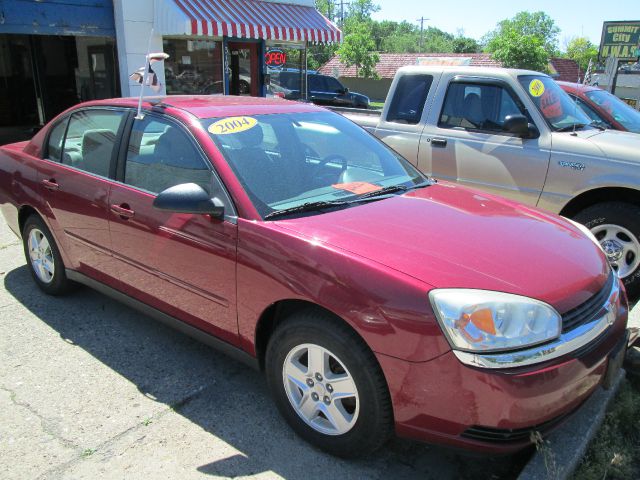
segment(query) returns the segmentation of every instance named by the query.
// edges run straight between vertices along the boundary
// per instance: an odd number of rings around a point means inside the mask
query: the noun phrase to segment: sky
[[[603,22],[617,20],[640,20],[640,2],[636,0],[611,0],[604,2],[598,2],[591,0],[531,0],[527,1],[519,0],[451,0],[447,1],[403,0],[374,0],[382,9],[373,15],[373,19],[380,20],[408,21],[418,25],[417,19],[421,17],[429,18],[425,23],[425,27],[432,26],[454,34],[461,28],[465,35],[479,40],[484,34],[493,29],[500,20],[512,17],[520,11],[543,11],[550,16],[561,30],[558,37],[560,49],[565,50],[566,41],[576,36],[585,36],[598,46],[600,40]]]

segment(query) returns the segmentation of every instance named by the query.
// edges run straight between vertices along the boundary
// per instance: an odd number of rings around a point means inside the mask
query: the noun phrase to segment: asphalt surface
[[[0,219],[0,441],[0,479],[65,478],[73,479],[120,478],[226,478],[231,477],[305,479],[347,478],[394,479],[515,478],[523,458],[478,459],[461,457],[444,449],[408,441],[394,439],[375,455],[356,461],[339,460],[318,451],[298,439],[279,416],[269,396],[263,376],[249,368],[86,287],[63,298],[48,297],[35,286],[25,264],[21,243]]]

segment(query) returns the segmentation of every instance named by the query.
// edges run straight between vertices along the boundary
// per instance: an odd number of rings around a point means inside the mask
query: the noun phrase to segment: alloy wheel
[[[637,237],[627,229],[619,225],[609,224],[602,224],[590,229],[600,243],[612,267],[617,273],[620,278],[625,278],[635,271],[640,263],[640,243]]]
[[[39,228],[34,228],[29,232],[28,243],[28,248],[31,266],[39,280],[46,284],[52,282],[55,272],[55,266],[53,252],[50,244],[47,238]]]
[[[323,347],[313,344],[303,344],[295,347],[288,353],[283,365],[282,377],[288,400],[300,418],[315,430],[326,435],[343,435],[353,428],[358,418],[360,404],[356,384],[344,364],[335,354]]]

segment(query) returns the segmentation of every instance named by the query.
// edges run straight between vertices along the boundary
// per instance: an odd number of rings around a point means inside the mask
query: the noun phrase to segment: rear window
[[[395,93],[392,99],[387,116],[387,121],[399,123],[412,124],[416,124],[420,121],[428,94],[433,81],[433,76],[420,74],[414,75],[405,75],[401,77],[397,84]]]

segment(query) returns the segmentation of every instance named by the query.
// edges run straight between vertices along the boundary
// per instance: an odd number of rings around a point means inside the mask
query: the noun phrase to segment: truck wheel
[[[588,227],[599,241],[608,258],[611,265],[623,282],[630,298],[636,298],[640,292],[640,208],[631,204],[620,202],[607,202],[594,205],[578,213],[574,219]]]
[[[268,384],[277,407],[282,415],[297,434],[310,443],[331,454],[342,457],[358,457],[376,450],[387,441],[393,431],[393,421],[391,403],[385,379],[373,354],[353,331],[339,321],[322,312],[308,310],[294,315],[279,326],[271,337],[267,348],[265,365]]]
[[[51,233],[42,219],[35,215],[31,215],[26,221],[22,233],[24,251],[31,275],[40,289],[49,295],[61,295],[66,293],[71,289],[72,283],[66,278],[65,267],[56,244]]]

